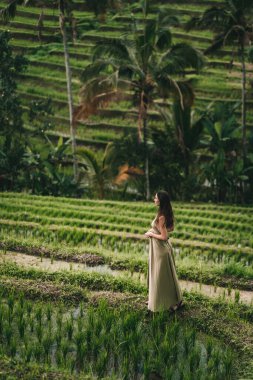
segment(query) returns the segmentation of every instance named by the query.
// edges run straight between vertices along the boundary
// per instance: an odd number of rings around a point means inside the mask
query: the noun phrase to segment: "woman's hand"
[[[147,237],[153,237],[154,233],[149,231],[147,231],[144,235]]]

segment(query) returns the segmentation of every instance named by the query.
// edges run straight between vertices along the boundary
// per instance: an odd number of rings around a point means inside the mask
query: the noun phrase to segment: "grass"
[[[144,301],[147,296],[145,277],[147,270],[147,242],[142,235],[148,228],[155,213],[154,205],[144,202],[128,202],[46,197],[14,193],[1,193],[0,251],[1,255],[0,278],[0,363],[15,376],[18,372],[23,379],[23,367],[27,366],[26,376],[36,379],[38,368],[44,368],[48,378],[83,378],[125,378],[126,367],[130,378],[144,378],[155,370],[166,378],[170,378],[170,371],[181,373],[188,377],[190,368],[194,368],[195,378],[226,379],[251,378],[253,344],[252,339],[253,307],[240,301],[238,290],[233,300],[226,299],[225,295],[235,289],[252,289],[253,270],[252,265],[252,206],[219,205],[213,204],[173,202],[173,207],[176,217],[176,228],[172,239],[177,270],[179,278],[224,287],[224,295],[217,300],[204,297],[198,293],[183,291],[185,307],[174,316],[162,314],[149,318]],[[99,266],[106,265],[118,271],[116,276],[87,270],[54,271],[25,267],[12,263],[10,250],[36,256],[53,264],[57,260],[69,261],[70,269],[73,262]],[[81,340],[80,330],[84,335],[85,368],[80,368],[80,356],[84,352],[77,346]],[[187,354],[188,338],[194,334],[196,344]],[[112,319],[117,333],[106,329]],[[157,351],[153,342],[162,349]],[[92,330],[92,339],[87,339]],[[134,364],[138,357],[138,368]],[[173,356],[173,364],[168,358]],[[11,366],[14,360],[17,367]],[[109,356],[105,360],[105,351]],[[211,356],[207,361],[208,351]],[[114,360],[119,363],[114,367]],[[79,318],[82,309],[83,317]],[[138,277],[135,272],[143,275]]]
[[[40,245],[45,246],[49,258],[52,253],[54,257],[71,261],[76,261],[78,256],[83,252],[101,257],[113,268],[146,272],[147,268],[147,243],[143,235],[148,228],[148,221],[154,217],[154,211],[153,206],[140,202],[136,203],[88,200],[64,200],[64,198],[38,197],[6,193],[2,193],[1,231],[2,248],[16,251],[20,246],[21,251],[32,254],[38,250]],[[172,241],[180,278],[228,287],[233,283],[235,287],[243,289],[252,289],[251,284],[253,256],[252,225],[251,208],[228,206],[218,206],[210,205],[209,212],[203,204],[174,203],[174,208],[176,219],[176,229],[172,236]],[[124,204],[124,217],[120,215]],[[64,249],[69,246],[73,248]]]
[[[90,373],[100,378],[107,376],[114,378],[137,379],[141,376],[148,378],[152,372],[156,371],[167,378],[177,371],[185,376],[194,370],[196,375],[200,379],[205,376],[220,377],[229,378],[232,364],[236,356],[232,351],[219,345],[215,340],[210,337],[203,339],[193,328],[186,325],[181,325],[175,320],[168,324],[167,314],[161,314],[155,317],[150,321],[146,321],[143,311],[133,311],[126,307],[115,309],[108,308],[108,303],[101,300],[96,308],[92,307],[67,310],[63,307],[50,304],[32,303],[28,301],[21,295],[17,299],[11,294],[6,298],[1,297],[1,314],[3,318],[8,318],[8,322],[2,324],[1,336],[3,344],[2,351],[12,358],[24,363],[40,362],[50,368],[53,364],[59,370],[64,369],[71,373],[76,373],[82,376],[90,367]],[[161,349],[157,352],[157,343]],[[217,360],[221,365],[217,367]]]

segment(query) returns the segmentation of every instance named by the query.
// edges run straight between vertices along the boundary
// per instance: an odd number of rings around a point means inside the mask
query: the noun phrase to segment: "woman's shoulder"
[[[157,224],[165,224],[166,222],[165,216],[163,215],[159,215],[156,219]]]
[[[166,225],[166,221],[166,219],[164,215],[160,215],[157,219],[157,224],[161,224]],[[170,227],[168,227],[166,226],[166,230],[169,232],[172,232],[174,229],[174,225]]]

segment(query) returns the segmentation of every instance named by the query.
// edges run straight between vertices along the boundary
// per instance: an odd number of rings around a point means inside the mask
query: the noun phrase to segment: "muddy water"
[[[20,253],[8,251],[5,255],[0,255],[0,262],[3,260],[9,260],[23,266],[31,268],[36,268],[48,271],[53,272],[64,270],[71,271],[79,271],[94,272],[102,274],[108,274],[117,277],[133,278],[144,282],[146,279],[145,274],[141,273],[126,271],[113,270],[106,264],[95,266],[89,266],[84,263],[69,262],[62,260],[52,260],[49,258],[43,258],[36,256]]]
[[[23,266],[31,268],[36,268],[52,272],[64,270],[71,271],[79,271],[94,272],[102,274],[108,274],[117,277],[121,277],[130,278],[141,281],[142,283],[146,283],[146,278],[145,274],[135,272],[125,271],[113,270],[107,265],[101,265],[93,267],[90,267],[83,263],[73,263],[60,260],[52,260],[48,258],[42,258],[30,255],[8,251],[5,255],[0,255],[0,261],[9,260]],[[218,287],[202,284],[190,281],[180,280],[181,290],[195,291],[209,297],[216,298],[222,297],[227,300],[235,301],[236,291],[232,288],[230,295],[227,288]],[[253,292],[239,290],[239,301],[253,306]]]
[[[236,290],[232,289],[230,294],[229,295],[228,289],[221,287],[215,287],[211,285],[207,285],[193,282],[190,281],[180,280],[180,284],[182,289],[184,289],[188,291],[195,291],[209,297],[215,298],[224,297],[224,299],[234,301],[235,299]],[[253,305],[253,292],[251,291],[247,291],[239,290],[239,294],[240,294],[239,300],[244,303]]]

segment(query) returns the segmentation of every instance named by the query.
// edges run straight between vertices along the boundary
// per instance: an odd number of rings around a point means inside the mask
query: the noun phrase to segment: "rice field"
[[[174,314],[167,312],[150,315],[145,304],[147,293],[148,242],[143,236],[155,214],[155,207],[152,203],[136,202],[100,201],[93,199],[77,199],[34,196],[23,193],[0,193],[0,338],[1,342],[0,363],[15,376],[26,373],[23,378],[39,378],[37,374],[42,368],[48,378],[85,379],[150,379],[157,375],[159,379],[226,379],[253,378],[252,358],[253,314],[253,266],[252,207],[177,202],[173,203],[176,221],[175,231],[170,236],[173,246],[177,270],[185,301],[185,307]],[[18,375],[11,366],[14,360],[18,365]]]
[[[63,50],[58,25],[58,18],[56,10],[49,7],[44,9],[44,28],[42,32],[42,42],[38,40],[37,22],[41,9],[35,6],[18,7],[18,13],[15,19],[7,25],[0,24],[0,29],[9,31],[12,37],[10,42],[16,52],[22,52],[28,59],[30,63],[25,74],[20,77],[18,88],[24,107],[28,106],[31,99],[41,99],[51,97],[53,101],[56,122],[54,131],[48,131],[59,136],[63,134],[69,136],[68,125],[57,122],[58,117],[68,117],[68,111]],[[240,73],[240,62],[234,61],[233,68],[228,70],[232,52],[229,47],[223,47],[223,49],[207,59],[205,70],[196,77],[196,97],[195,105],[196,109],[203,110],[214,100],[220,100],[234,103],[240,100],[241,96],[240,91],[241,82]],[[108,38],[119,38],[128,28],[131,17],[131,12],[127,7],[113,18],[109,16],[105,21],[97,25],[93,30],[80,32],[75,43],[69,43],[70,62],[73,73],[73,93],[75,106],[79,104],[80,76],[81,72],[90,61],[93,47],[96,42]],[[178,4],[174,2],[156,4],[178,16],[181,23],[180,27],[172,28],[174,42],[188,42],[201,50],[205,49],[210,43],[213,37],[211,31],[192,31],[187,33],[184,29],[184,24],[191,16],[199,14],[210,5],[210,1],[204,1],[200,3],[182,2]],[[77,129],[78,144],[84,144],[90,143],[94,146],[101,147],[101,142],[105,144],[122,136],[122,131],[115,133],[110,123],[110,114],[102,113],[97,116],[97,124],[89,129],[89,125],[85,122],[86,131],[80,123]],[[94,19],[94,15],[87,11],[83,5],[76,1],[74,15],[77,20],[85,21]],[[128,108],[127,104],[122,108],[116,103],[111,103],[110,108],[122,111],[123,116]],[[137,115],[136,118],[127,119],[125,124],[133,128],[137,127],[138,121]],[[250,105],[253,100],[248,96],[248,124],[252,123],[252,117]],[[252,65],[246,64],[250,79],[253,70]],[[138,10],[135,14],[136,20],[141,23],[141,14]],[[101,122],[107,127],[102,131],[100,126]],[[119,126],[116,116],[113,124]],[[6,3],[2,0],[0,4],[0,9]],[[33,126],[27,125],[28,130]],[[249,86],[248,93],[252,92]]]
[[[184,298],[184,307],[175,312],[151,313],[147,310],[148,241],[144,236],[157,212],[153,203],[36,196],[25,193],[0,192],[0,379],[121,380],[253,380],[253,206],[241,206],[190,202],[173,202],[175,217],[175,231],[170,234],[177,271]],[[69,138],[69,127],[64,58],[57,11],[49,6],[44,8],[45,16],[41,42],[38,37],[37,24],[41,8],[37,6],[19,7],[17,17],[6,26],[0,21],[0,30],[9,30],[11,37],[10,43],[15,53],[23,53],[29,61],[27,71],[18,77],[18,89],[24,111],[24,127],[29,131],[34,132],[34,126],[29,120],[27,111],[31,101],[52,98],[54,113],[49,119],[54,128],[47,132],[51,139]],[[198,76],[191,73],[186,76],[195,80],[195,110],[204,110],[211,102],[219,100],[233,104],[241,100],[241,67],[236,58],[231,69],[231,48],[225,47],[206,60],[205,69]],[[108,143],[136,130],[138,123],[138,112],[133,106],[130,93],[126,93],[124,99],[110,104],[77,126],[77,143],[98,150]],[[70,62],[72,70],[74,106],[79,104],[80,74],[90,61],[95,43],[108,38],[120,38],[126,31],[133,17],[127,6],[120,13],[101,22],[96,22],[92,30],[80,32],[75,42],[69,42]],[[181,26],[172,28],[173,42],[189,42],[203,52],[214,36],[208,31],[184,31],[184,25],[191,16],[198,15],[210,5],[220,0],[188,2],[187,1],[153,2],[180,18]],[[87,11],[82,1],[76,0],[73,14],[77,21],[94,20],[94,15]],[[148,114],[150,128],[163,128],[163,122],[158,113],[152,110]],[[247,124],[249,128],[253,122],[251,87],[248,83],[248,105]],[[247,71],[251,80],[253,66],[247,62]],[[142,14],[136,10],[135,18],[141,24]],[[6,0],[0,0],[0,9],[6,4]],[[236,116],[241,117],[238,109]]]

